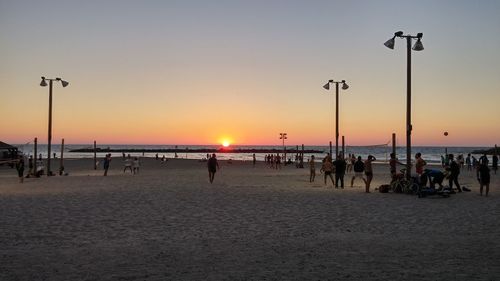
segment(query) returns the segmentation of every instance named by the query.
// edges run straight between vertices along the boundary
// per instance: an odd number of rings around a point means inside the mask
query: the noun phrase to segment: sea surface
[[[421,146],[412,147],[412,157],[418,152],[422,153],[423,158],[430,163],[441,163],[441,157],[445,152],[452,153],[456,155],[463,154],[465,156],[475,150],[487,149],[490,147],[451,147]],[[345,154],[353,154],[360,156],[364,159],[369,155],[375,156],[378,162],[387,162],[392,149],[390,145],[385,146],[347,146]],[[222,146],[206,145],[127,145],[101,144],[96,147],[102,148],[119,149],[144,149],[148,150],[159,149],[183,149],[188,148],[192,150],[197,149],[218,149]],[[94,145],[84,144],[72,144],[64,146],[64,158],[92,158],[94,153],[70,152],[70,150],[84,148],[92,148]],[[217,159],[227,160],[228,159],[250,161],[252,160],[252,153],[222,153],[217,153]],[[324,153],[305,154],[305,161],[313,154],[318,161],[330,151],[329,146],[305,146],[304,149],[318,150]],[[206,153],[178,153],[176,158],[191,159],[202,159],[206,158]],[[252,149],[277,149],[282,150],[283,146],[272,146],[268,145],[252,146],[244,146],[232,145],[231,148]],[[16,145],[25,155],[34,155],[34,147],[32,143]],[[397,158],[401,161],[406,161],[406,147],[396,147]],[[43,158],[47,158],[47,145],[39,144],[37,150],[37,154],[41,153]],[[61,145],[52,145],[52,153],[56,153],[56,157],[60,157],[61,151]],[[131,153],[131,156],[150,157],[155,157],[156,153],[147,153]],[[158,157],[175,158],[175,153],[158,153]],[[262,161],[266,153],[256,153],[256,157],[258,161]],[[105,157],[106,152],[98,152],[96,157],[101,158]],[[294,160],[295,154],[287,153],[287,158]],[[112,157],[121,157],[122,153],[112,153]],[[296,146],[287,146],[287,149],[296,149]],[[473,154],[477,159],[482,155]],[[332,151],[335,152],[335,146]]]

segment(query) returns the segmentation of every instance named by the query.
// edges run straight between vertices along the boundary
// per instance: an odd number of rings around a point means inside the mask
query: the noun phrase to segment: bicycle
[[[401,169],[399,173],[395,175],[391,183],[390,184],[390,188],[393,192],[397,193],[412,194],[417,194],[420,188],[417,178],[413,177],[410,180],[406,179],[406,169]]]

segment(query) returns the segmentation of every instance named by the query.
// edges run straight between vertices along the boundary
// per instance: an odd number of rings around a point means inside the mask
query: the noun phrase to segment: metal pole
[[[330,156],[332,156],[333,158],[332,153],[332,141],[330,141],[329,144],[329,150]]]
[[[406,170],[407,168],[406,175],[407,179],[410,180],[411,178],[411,133],[412,129],[411,120],[411,36],[406,37],[407,43],[407,119],[407,126],[406,130],[407,144],[406,153],[407,161]]]
[[[396,157],[396,135],[394,132],[392,135],[392,152]]]
[[[339,84],[338,82],[334,83],[336,84],[336,132],[335,136],[336,144],[336,157],[331,159],[336,159],[338,156],[338,148],[339,130],[339,113],[338,115],[339,109]]]
[[[64,145],[64,137],[62,140],[61,147],[60,164],[59,175],[62,175],[62,171],[64,170],[63,161]]]
[[[345,138],[346,137],[342,136],[342,155],[345,156]]]
[[[52,91],[53,81],[49,79],[49,115],[48,134],[48,147],[47,166],[47,176],[51,176],[52,175],[51,168],[51,149],[52,129]]]
[[[97,164],[96,149],[96,141],[94,141],[94,170],[97,170]]]
[[[33,172],[35,173],[36,176],[37,170],[37,158],[38,160],[37,155],[37,139],[35,136],[34,143],[34,158],[33,156],[34,160],[33,161],[34,168]]]

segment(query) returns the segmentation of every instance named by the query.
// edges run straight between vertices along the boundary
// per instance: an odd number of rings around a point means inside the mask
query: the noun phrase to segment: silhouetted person
[[[207,164],[207,166],[209,174],[209,179],[210,183],[213,183],[214,177],[216,172],[219,167],[219,165],[215,154],[211,154],[213,155],[208,159]]]
[[[19,181],[21,183],[23,183],[24,175],[25,164],[24,163],[24,158],[23,156],[19,156],[19,158],[16,164],[16,169],[18,173]]]
[[[488,196],[489,191],[490,177],[490,171],[487,165],[482,163],[478,166],[477,173],[477,178],[479,182],[480,186],[480,194],[482,197],[483,193],[483,187],[485,187],[485,196]]]
[[[422,159],[421,154],[422,153],[416,153],[415,158],[415,166],[417,175],[420,176],[422,175],[424,170],[424,166],[427,164],[425,160]]]
[[[35,173],[34,172],[33,170],[34,168],[33,156],[30,155],[28,160],[29,170],[28,174],[27,175],[28,178]]]
[[[428,178],[430,188],[435,188],[435,184],[439,184],[441,190],[443,188],[442,183],[445,177],[443,172],[433,169],[424,169],[423,176]]]
[[[315,165],[315,159],[314,155],[312,155],[310,161],[309,160],[310,176],[310,182],[314,182],[316,173],[315,170],[316,172]]]
[[[353,165],[354,175],[351,180],[351,187],[353,187],[354,181],[357,177],[358,178],[362,179],[366,187],[366,180],[364,177],[364,172],[365,168],[364,163],[361,156],[358,156],[357,161],[355,161]]]
[[[335,183],[334,179],[332,175],[334,167],[330,156],[328,154],[323,161],[321,171],[325,172],[324,173],[324,180],[325,186],[327,183],[327,177],[331,177],[330,178],[334,187]]]
[[[373,173],[372,162],[376,160],[375,156],[369,155],[367,159],[364,164],[365,164],[366,185],[366,188],[365,192],[368,193],[369,193],[370,185],[373,178]]]
[[[136,156],[132,162],[133,170],[133,174],[139,173],[140,162],[138,158]]]
[[[459,164],[455,161],[454,160],[454,156],[453,154],[449,154],[448,158],[450,163],[449,167],[446,169],[450,172],[449,179],[449,185],[451,190],[453,190],[453,184],[455,184],[457,186],[458,192],[462,192],[462,190],[458,182],[458,177],[460,173],[460,169]]]
[[[472,165],[471,154],[469,153],[466,158],[465,162],[467,167],[467,170],[470,171],[472,170]]]
[[[253,160],[252,158],[253,163],[253,167],[255,167],[256,163],[256,156],[254,152],[253,156]]]
[[[344,159],[342,154],[339,154],[337,158],[334,162],[335,170],[335,187],[338,188],[339,181],[340,183],[341,188],[344,189],[344,176],[346,171],[346,167],[347,165],[345,160]]]
[[[111,154],[106,154],[104,161],[104,176],[107,176],[108,170],[110,165],[111,159]]]
[[[405,164],[398,161],[396,157],[395,153],[391,153],[390,156],[390,161],[389,161],[391,177],[391,178],[393,182],[396,178],[397,174],[397,165],[405,165]]]

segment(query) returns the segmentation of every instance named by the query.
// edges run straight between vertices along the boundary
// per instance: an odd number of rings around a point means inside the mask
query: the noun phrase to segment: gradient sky
[[[0,140],[11,143],[25,143],[37,136],[42,143],[47,137],[48,103],[48,87],[39,87],[40,76],[61,77],[71,83],[65,88],[55,84],[53,106],[53,142],[90,143],[95,139],[100,143],[147,144],[220,144],[223,138],[237,144],[280,144],[279,132],[288,132],[289,144],[324,145],[334,138],[334,91],[326,91],[321,87],[328,79],[347,80],[350,88],[340,94],[340,133],[349,145],[363,145],[387,143],[395,131],[402,146],[405,142],[406,80],[406,42],[399,38],[393,51],[382,45],[398,29],[411,34],[423,32],[424,51],[412,53],[413,89],[413,145],[467,145],[490,146],[500,142],[500,1],[275,1],[269,0],[233,1],[46,1],[0,0],[0,113]]]

